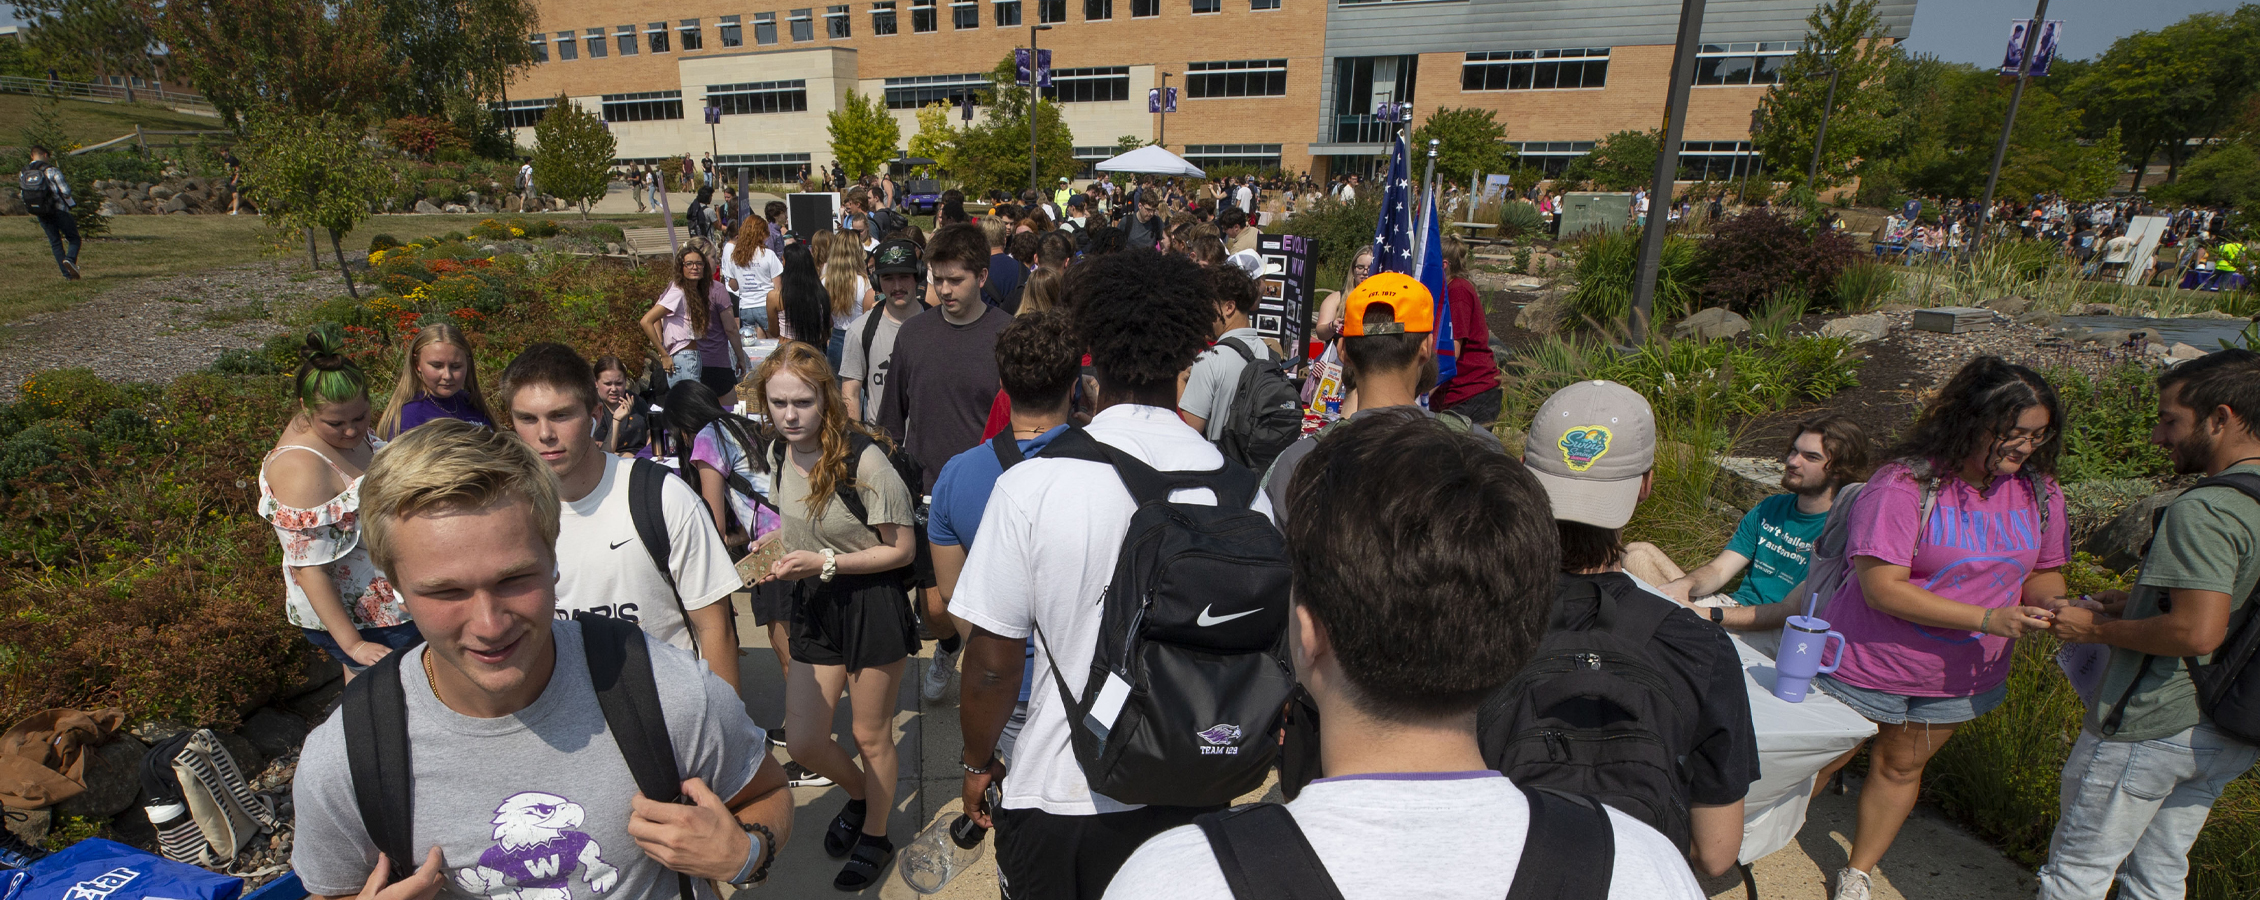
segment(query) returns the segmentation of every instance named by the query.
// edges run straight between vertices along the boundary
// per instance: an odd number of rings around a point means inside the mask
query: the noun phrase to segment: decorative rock
[[[604,246],[606,255],[623,255],[625,252],[624,248],[617,242],[606,242]]]
[[[2153,343],[2144,344],[2143,351],[2146,356],[2155,359],[2162,359],[2167,357],[2167,349],[2163,344]]]
[[[309,728],[299,717],[268,708],[259,710],[246,720],[237,732],[259,752],[270,759],[295,753],[304,740]]]
[[[2121,329],[2091,331],[2082,338],[2082,342],[2097,342],[2109,347],[2121,346],[2136,339],[2138,335],[2146,335],[2146,332],[2138,332]]]
[[[2006,295],[1981,303],[1982,307],[2013,317],[2020,315],[2031,307],[2031,301],[2023,297],[2015,295]]]
[[[246,780],[255,780],[264,769],[267,758],[251,741],[235,733],[214,729],[213,733],[234,759]]]
[[[440,208],[429,201],[420,199],[415,203],[414,211],[418,213],[431,214],[435,214],[441,212]]]
[[[2018,324],[2044,328],[2054,327],[2061,319],[2060,315],[2049,310],[2033,309],[2016,316],[2015,320]]]
[[[315,690],[291,699],[284,704],[285,708],[312,723],[319,724],[334,706],[341,695],[343,686],[342,680],[335,680]]]
[[[1553,335],[1561,329],[1566,312],[1567,288],[1557,286],[1541,292],[1538,298],[1524,305],[1513,317],[1513,325],[1541,335]]]
[[[47,808],[26,810],[7,806],[4,814],[0,814],[0,821],[6,829],[34,846],[43,844],[51,829],[53,813]]]
[[[105,200],[100,210],[103,215],[112,217],[136,214],[139,210],[129,206],[122,200]]]
[[[1879,312],[1866,315],[1838,318],[1823,323],[1820,332],[1823,336],[1834,337],[1839,336],[1850,337],[1856,344],[1881,340],[1889,334],[1889,317]]]
[[[313,692],[341,678],[343,670],[341,665],[324,654],[308,654],[309,661],[306,667],[304,680],[297,685],[282,692],[281,696],[286,699],[302,696]]]
[[[156,200],[167,200],[175,196],[176,192],[174,189],[163,185],[159,185],[150,189],[148,193],[150,198]]]
[[[2179,497],[2182,491],[2178,489],[2157,493],[2131,504],[2079,546],[2081,550],[2099,557],[2104,566],[2117,570],[2122,570],[2140,563],[2144,546],[2150,541],[2153,513]]]
[[[1721,476],[1713,482],[1713,495],[1745,512],[1767,497],[1785,491],[1779,484],[1785,469],[1779,458],[1726,457],[1717,461]]]
[[[492,214],[498,212],[498,208],[494,205],[490,203],[481,202],[474,206],[475,212],[486,214]]]
[[[503,211],[515,213],[522,211],[522,199],[515,195],[511,195],[504,198],[502,206]]]
[[[2119,316],[2124,314],[2119,305],[2107,303],[2093,303],[2086,306],[2084,314],[2092,316]]]
[[[2204,319],[2239,320],[2248,318],[2214,309],[2207,309],[2194,313],[2188,314],[2183,318]]]
[[[165,200],[159,208],[163,213],[180,213],[186,211],[189,205],[185,197],[177,195]]]
[[[2178,360],[2191,360],[2205,356],[2208,352],[2185,342],[2178,342],[2170,346],[2165,354],[2168,358]]]
[[[1692,336],[1707,340],[1725,339],[1748,332],[1749,324],[1745,318],[1723,307],[1714,307],[1701,310],[1683,319],[1674,326],[1673,335],[1676,339]]]
[[[442,207],[443,212],[454,214],[460,214],[468,212],[468,208],[458,203],[449,203]]]
[[[0,191],[0,216],[28,215],[28,210],[21,200],[20,195],[11,191]]]
[[[116,739],[101,745],[84,754],[83,780],[85,791],[56,805],[55,810],[62,815],[101,819],[110,818],[130,806],[140,790],[139,769],[149,748],[129,736]]]
[[[193,729],[189,726],[177,722],[164,720],[142,720],[131,725],[126,729],[127,733],[145,744],[153,745]]]

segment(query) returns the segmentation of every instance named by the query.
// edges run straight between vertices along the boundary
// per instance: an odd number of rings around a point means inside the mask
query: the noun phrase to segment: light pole
[[[1828,123],[1833,107],[1833,98],[1837,88],[1841,70],[1836,64],[1833,50],[1829,55],[1829,73],[1830,78],[1817,130],[1815,148],[1809,165],[1807,187],[1815,190],[1817,199],[1817,170],[1821,161]]]
[[[1162,80],[1160,110],[1160,125],[1158,133],[1157,145],[1161,146],[1166,150],[1166,117],[1170,106],[1168,80],[1177,73],[1164,71],[1160,74]]]
[[[1682,0],[1674,56],[1665,99],[1665,123],[1649,191],[1651,205],[1671,203],[1688,101],[1700,45],[1700,30],[1707,0]],[[1628,326],[1631,347],[1640,347],[1646,340],[1669,214],[1650,214],[1641,241]]]
[[[2040,33],[2044,26],[2048,0],[2038,0],[2034,16],[2027,27],[2015,84],[2013,88],[2004,122],[1991,163],[1982,201],[1977,233],[1971,236],[1970,241],[1972,245],[1985,240],[1993,209],[1993,200],[2000,170],[2002,165],[2023,91],[2030,73]]]
[[[1030,25],[1029,66],[1029,85],[1031,91],[1028,108],[1031,144],[1030,176],[1029,189],[1032,194],[1038,192],[1037,106],[1041,99],[1042,70],[1040,52],[1037,45],[1037,32],[1052,29],[1050,24]]]

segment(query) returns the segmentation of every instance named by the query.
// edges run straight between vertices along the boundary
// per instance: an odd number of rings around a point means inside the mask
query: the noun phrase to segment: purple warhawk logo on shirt
[[[1235,744],[1243,737],[1242,729],[1238,725],[1224,724],[1219,724],[1198,733],[1209,745],[1222,746]]]
[[[599,895],[611,891],[619,881],[619,869],[601,859],[599,845],[587,834],[574,830],[583,824],[586,812],[580,805],[558,795],[531,791],[514,794],[497,807],[493,820],[495,845],[481,854],[477,864],[457,870],[453,878],[461,889],[472,895],[515,900],[571,900],[570,880],[577,869],[591,890]]]

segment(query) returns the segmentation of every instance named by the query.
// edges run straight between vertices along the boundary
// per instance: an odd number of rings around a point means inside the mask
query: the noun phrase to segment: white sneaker
[[[1870,876],[1866,873],[1847,867],[1839,870],[1836,874],[1836,883],[1831,900],[1870,900],[1872,888]]]
[[[947,692],[951,676],[956,668],[958,653],[938,650],[930,663],[922,680],[921,693],[926,702],[939,702]]]

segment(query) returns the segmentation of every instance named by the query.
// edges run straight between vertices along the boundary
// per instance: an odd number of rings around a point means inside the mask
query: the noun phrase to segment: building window
[[[1160,6],[1161,0],[1132,0],[1131,9],[1132,18],[1141,18],[1158,17],[1160,13]]]
[[[602,119],[607,122],[622,122],[683,119],[684,113],[680,90],[602,95]]]
[[[607,44],[603,28],[589,28],[586,33],[586,39],[588,55],[590,59],[601,59],[607,57]]]
[[[743,36],[740,15],[728,15],[721,18],[718,30],[721,46],[727,48],[733,48],[743,46]]]
[[[813,40],[813,24],[810,7],[790,10],[788,19],[792,40],[796,42],[805,42]]]
[[[1339,57],[1334,60],[1335,78],[1333,121],[1333,140],[1338,143],[1377,144],[1388,140],[1394,126],[1373,115],[1377,104],[1385,102],[1408,102],[1414,97],[1417,81],[1418,55],[1369,57]]]
[[[1234,144],[1192,145],[1185,146],[1184,158],[1194,165],[1205,169],[1223,166],[1244,167],[1272,170],[1280,168],[1282,144]]]
[[[578,59],[578,53],[575,33],[569,31],[556,32],[555,39],[557,47],[557,58],[562,61],[570,61]]]
[[[1196,15],[1221,13],[1222,0],[1191,0],[1191,12]]]
[[[1726,141],[1710,142],[1692,141],[1683,143],[1679,160],[1679,180],[1694,181],[1726,181],[1762,171],[1762,160],[1749,142]]]
[[[529,41],[533,62],[538,63],[547,63],[550,58],[547,39],[544,35],[537,34],[530,36]]]
[[[1045,98],[1064,103],[1124,101],[1129,99],[1128,66],[1091,68],[1057,69],[1053,70],[1053,86],[1044,91]]]
[[[1067,5],[1066,0],[1036,0],[1040,23],[1047,24],[1054,24],[1065,23],[1067,16]]]
[[[1286,59],[1190,62],[1187,73],[1187,94],[1189,98],[1249,97],[1256,96],[1284,96],[1286,92]]]
[[[937,31],[938,27],[935,0],[912,0],[913,29],[915,33],[929,33]]]
[[[951,7],[953,16],[953,28],[961,30],[970,29],[977,29],[980,25],[977,0],[954,0]]]
[[[1111,20],[1113,7],[1112,0],[1084,0],[1085,21],[1104,21]]]
[[[807,108],[807,93],[805,80],[784,81],[707,86],[706,105],[720,107],[723,115],[793,112],[805,112]]]
[[[1463,91],[1529,90],[1599,88],[1605,86],[1609,48],[1585,48],[1556,50],[1471,52],[1466,54],[1462,72]]]
[[[772,12],[755,13],[755,36],[757,45],[773,45],[778,43],[778,35],[776,19],[776,13]]]
[[[1517,153],[1517,165],[1528,165],[1539,169],[1549,178],[1561,176],[1575,159],[1591,152],[1595,146],[1595,142],[1589,141],[1565,142],[1509,142],[1505,144]]]
[[[1020,0],[998,0],[994,4],[993,17],[997,26],[1002,27],[1017,26],[1021,24],[1021,13]]]
[[[498,127],[507,128],[533,127],[542,119],[554,101],[550,99],[537,99],[490,103],[489,108]]]
[[[620,25],[615,28],[615,41],[619,55],[624,56],[636,55],[638,51],[638,39],[635,27],[631,25]]]
[[[873,34],[882,36],[897,34],[896,0],[880,0],[873,3],[871,13]]]
[[[1801,42],[1746,42],[1727,44],[1703,44],[1698,55],[1694,84],[1700,86],[1715,86],[1770,85],[1779,83],[1786,63],[1804,46]]]
[[[992,87],[985,73],[965,73],[944,75],[891,78],[885,79],[884,95],[887,108],[916,110],[937,101],[956,107],[970,97],[979,105],[981,92]]]
[[[1281,0],[1250,0],[1250,7],[1252,11],[1277,10],[1281,8]]]
[[[665,22],[652,22],[647,25],[646,29],[647,47],[650,52],[656,54],[669,52],[670,46],[669,32]]]
[[[849,5],[834,5],[827,7],[827,28],[828,40],[846,39],[851,37],[850,10]]]
[[[685,51],[694,51],[702,49],[702,36],[700,30],[700,19],[680,19],[679,35],[681,48]]]
[[[735,154],[723,155],[716,158],[717,172],[726,180],[734,181],[737,173],[742,170],[751,182],[779,183],[797,182],[809,168],[812,156],[807,153],[780,153],[776,154]]]

